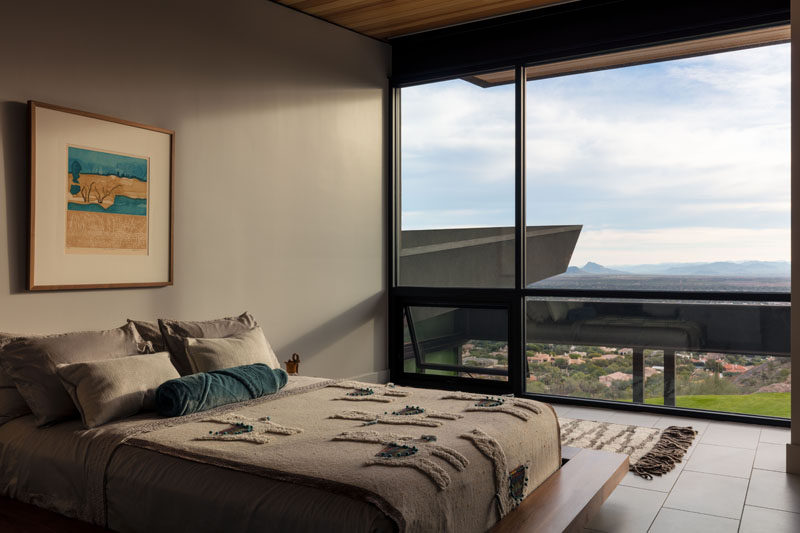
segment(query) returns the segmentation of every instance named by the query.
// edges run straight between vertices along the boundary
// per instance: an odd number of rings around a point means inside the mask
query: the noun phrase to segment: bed
[[[4,420],[0,420],[0,496],[120,532],[226,531],[233,532],[302,531],[385,532],[518,530],[521,524],[530,531],[564,531],[582,527],[626,472],[627,457],[587,450],[565,453],[571,460],[563,467],[558,419],[551,406],[528,399],[285,375],[260,327],[248,314],[207,322],[173,322],[174,328],[160,328],[170,351],[152,351],[161,336],[154,327],[148,340],[132,322],[113,330],[11,339],[2,348],[2,384]],[[187,388],[203,402],[202,408],[180,411],[180,416],[157,416],[152,407],[164,414],[166,391]],[[205,401],[218,398],[247,384],[234,398],[212,404]],[[0,497],[0,527],[7,506]],[[196,404],[177,402],[181,409]]]
[[[525,464],[519,502],[561,467],[557,418],[549,406],[537,402],[515,400],[526,407],[473,406],[482,399],[435,390],[403,388],[383,389],[382,393],[398,393],[388,401],[347,401],[348,394],[376,386],[305,377],[292,377],[278,398],[264,398],[171,421],[145,414],[85,431],[78,420],[38,429],[30,416],[19,417],[0,427],[0,489],[4,495],[119,531],[264,531],[267,523],[270,530],[383,531],[486,531],[518,505],[507,482],[510,471]],[[205,435],[224,424],[208,421],[222,416],[249,416],[253,421],[268,412],[285,426],[304,430],[301,434],[275,434],[265,443],[230,440],[186,440],[185,435]],[[410,436],[423,455],[426,447],[442,447],[446,452],[426,456],[450,478],[444,488],[425,471],[429,464],[395,468],[383,464],[365,465],[385,445],[370,440],[372,434],[388,435],[400,445]],[[354,413],[379,414],[403,411],[407,406],[436,405],[427,414],[396,415],[415,419],[409,425],[388,419],[373,424]],[[477,430],[486,434],[485,446],[498,445],[507,458],[502,465],[474,440],[461,437]],[[337,472],[317,471],[333,468],[314,451],[329,449],[339,467]],[[461,456],[467,464],[460,471],[454,458],[442,459],[449,450]],[[354,440],[331,440],[347,433],[358,435]],[[496,481],[509,495],[497,497]],[[416,439],[423,434],[437,437],[433,442]],[[300,457],[307,462],[289,468]],[[347,412],[349,418],[333,418]]]

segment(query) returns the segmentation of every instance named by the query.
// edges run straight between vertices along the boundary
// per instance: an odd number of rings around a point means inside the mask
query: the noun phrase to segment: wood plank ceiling
[[[410,34],[547,6],[566,2],[564,0],[357,0],[275,0],[279,3],[374,38],[384,40]]]

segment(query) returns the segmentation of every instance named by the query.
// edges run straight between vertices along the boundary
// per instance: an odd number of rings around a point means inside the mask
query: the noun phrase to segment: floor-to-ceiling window
[[[520,67],[400,88],[395,299],[403,332],[394,356],[402,359],[401,376],[451,384],[476,384],[490,390],[696,409],[787,418],[789,414],[790,209],[789,44],[785,43],[580,72],[566,68]]]

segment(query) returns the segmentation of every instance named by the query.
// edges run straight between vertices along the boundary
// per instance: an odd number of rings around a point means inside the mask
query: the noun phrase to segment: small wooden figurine
[[[287,374],[292,375],[297,375],[299,372],[300,355],[296,353],[293,353],[291,359],[285,362]]]

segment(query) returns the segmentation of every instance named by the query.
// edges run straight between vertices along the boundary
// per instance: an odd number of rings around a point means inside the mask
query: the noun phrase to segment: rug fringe
[[[655,446],[635,463],[629,466],[629,470],[636,475],[648,480],[656,476],[660,476],[669,472],[680,462],[693,441],[698,432],[691,427],[671,426],[664,430]]]

